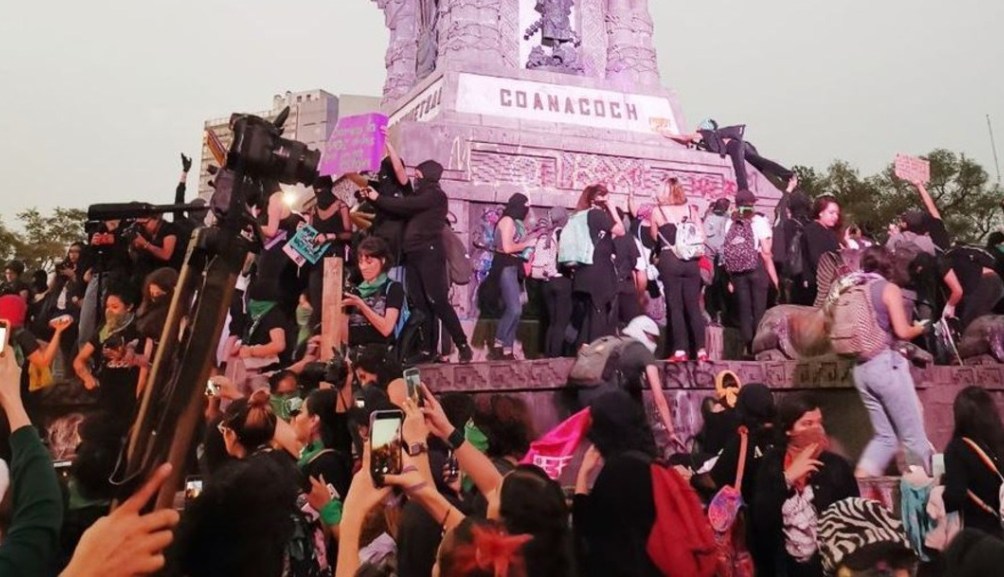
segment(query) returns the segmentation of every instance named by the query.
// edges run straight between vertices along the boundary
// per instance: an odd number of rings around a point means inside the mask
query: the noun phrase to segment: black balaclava
[[[510,197],[502,214],[516,220],[522,221],[528,216],[529,210],[527,197],[521,193],[516,193]]]
[[[422,177],[416,181],[416,188],[426,184],[438,184],[444,171],[443,166],[434,160],[426,160],[418,165],[416,168],[422,173]]]

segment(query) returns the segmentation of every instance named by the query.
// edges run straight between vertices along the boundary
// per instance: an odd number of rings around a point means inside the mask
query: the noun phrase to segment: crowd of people
[[[746,187],[700,212],[673,176],[649,202],[631,195],[620,208],[605,185],[586,186],[573,209],[550,208],[546,226],[528,232],[529,198],[515,193],[504,206],[492,235],[490,267],[478,300],[498,317],[487,358],[513,361],[527,291],[541,291],[548,316],[540,338],[545,357],[570,356],[617,338],[618,350],[591,380],[571,381],[570,411],[589,410],[589,422],[570,488],[525,458],[538,435],[528,406],[518,395],[436,395],[405,380],[403,368],[443,360],[439,331],[448,335],[462,364],[475,355],[449,297],[456,252],[449,241],[448,195],[440,183],[445,169],[432,159],[416,164],[413,181],[391,141],[378,172],[346,175],[359,189],[353,208],[336,194],[331,176],[312,182],[314,201],[304,213],[292,210],[276,184],[250,207],[262,234],[262,248],[245,263],[212,373],[180,511],[142,512],[171,471],[158,468],[146,485],[112,511],[120,456],[165,325],[190,237],[208,216],[198,211],[95,224],[85,242],[73,243],[53,274],[25,274],[23,263],[9,262],[0,292],[0,317],[10,331],[0,364],[0,403],[6,416],[0,455],[10,465],[0,515],[0,566],[10,575],[131,575],[162,571],[170,575],[536,577],[686,575],[972,575],[989,559],[1004,559],[1000,496],[1004,427],[990,395],[978,386],[964,389],[954,402],[955,433],[944,451],[945,471],[940,484],[908,364],[896,341],[927,342],[932,319],[957,318],[962,327],[997,307],[1004,293],[997,254],[953,244],[924,185],[916,183],[926,211],[910,211],[891,227],[884,247],[843,221],[836,198],[807,199],[791,172],[759,155],[738,131],[709,124],[683,140],[732,158],[746,183],[745,161],[788,182],[773,223]],[[767,306],[778,302],[824,307],[851,253],[866,282],[857,285],[876,325],[866,350],[855,350],[854,380],[876,433],[855,466],[829,449],[824,415],[815,399],[795,393],[776,401],[769,388],[723,373],[702,410],[704,428],[692,443],[678,436],[660,378],[660,360],[708,362],[707,327],[715,323],[736,326],[747,355]],[[40,397],[55,380],[76,377],[96,406],[81,425],[74,460],[58,474],[43,450]],[[923,526],[860,497],[859,480],[885,474],[903,444],[905,469],[940,487],[941,512]],[[287,246],[307,225],[322,256],[344,259],[339,342],[332,361],[320,347],[326,280],[324,266],[292,259]],[[401,419],[396,440],[374,452],[375,422],[388,415]],[[666,332],[644,313],[660,295],[666,300]],[[184,154],[176,202],[183,200],[190,161]],[[645,411],[646,392],[654,402],[655,420]]]

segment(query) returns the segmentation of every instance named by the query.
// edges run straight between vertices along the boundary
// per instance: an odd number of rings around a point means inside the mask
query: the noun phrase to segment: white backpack
[[[535,240],[530,267],[530,277],[537,280],[546,280],[559,275],[557,266],[558,262],[558,238],[560,234],[561,228],[557,228],[548,235],[542,235]]]

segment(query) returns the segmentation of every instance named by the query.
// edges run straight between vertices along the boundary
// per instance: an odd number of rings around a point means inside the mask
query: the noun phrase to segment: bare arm
[[[775,264],[773,260],[772,247],[772,237],[767,237],[761,241],[760,251],[761,259],[763,260],[768,276],[775,288],[779,288],[779,282]]]
[[[954,270],[950,270],[944,275],[943,279],[950,292],[949,296],[946,303],[946,308],[951,307],[952,313],[963,297],[963,289]]]
[[[606,209],[610,215],[614,223],[613,227],[611,229],[611,233],[612,237],[618,237],[626,235],[626,230],[621,219],[620,219],[616,208],[613,203],[608,201],[606,205]]]
[[[389,138],[385,138],[385,147],[387,154],[391,161],[394,171],[395,177],[399,185],[403,186],[408,183],[408,178],[406,169],[399,155],[394,147],[391,143]]]
[[[517,242],[513,241],[515,224],[512,218],[507,216],[502,218],[499,222],[498,226],[502,247],[502,252],[506,254],[516,254],[520,253],[528,247],[533,246],[534,242],[528,239],[521,242]]]
[[[940,220],[941,218],[940,212],[937,207],[932,197],[931,197],[924,184],[920,182],[915,182],[914,185],[917,189],[926,208],[930,215],[935,218]]]
[[[89,367],[89,361],[95,351],[94,346],[90,343],[85,343],[80,349],[76,357],[73,362],[73,367],[76,374],[83,382],[86,390],[93,390],[96,386],[96,381]]]
[[[886,286],[882,294],[882,299],[888,311],[891,325],[895,336],[900,340],[911,341],[924,333],[924,325],[919,323],[911,325],[907,318],[903,303],[903,298],[901,288],[890,282]]]
[[[248,352],[248,356],[258,358],[264,358],[272,356],[278,356],[286,350],[285,333],[282,328],[274,328],[269,331],[270,342],[263,345],[244,345]]]
[[[342,203],[340,209],[340,214],[343,228],[343,232],[338,233],[337,238],[341,240],[351,240],[352,236],[352,223],[348,206]]]
[[[278,234],[281,219],[282,219],[283,208],[281,194],[275,193],[270,196],[267,209],[268,213],[267,223],[262,228],[262,232],[266,239],[270,239]]]
[[[50,366],[59,348],[62,334],[65,327],[61,328],[55,328],[53,337],[47,344],[44,351],[37,350],[27,357],[29,361],[32,365],[41,368]]]

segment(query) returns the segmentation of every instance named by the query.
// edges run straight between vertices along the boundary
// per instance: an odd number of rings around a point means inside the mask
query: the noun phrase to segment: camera
[[[310,391],[317,388],[321,382],[326,382],[331,384],[340,389],[345,383],[347,379],[349,368],[345,358],[339,351],[335,351],[333,357],[326,362],[315,362],[306,364],[299,376],[302,385],[305,391]]]
[[[288,106],[273,123],[254,115],[236,114],[230,118],[234,136],[227,158],[227,168],[240,167],[248,177],[264,179],[273,179],[285,184],[311,184],[318,176],[317,168],[321,153],[310,149],[303,143],[281,137],[282,127],[289,113]]]

